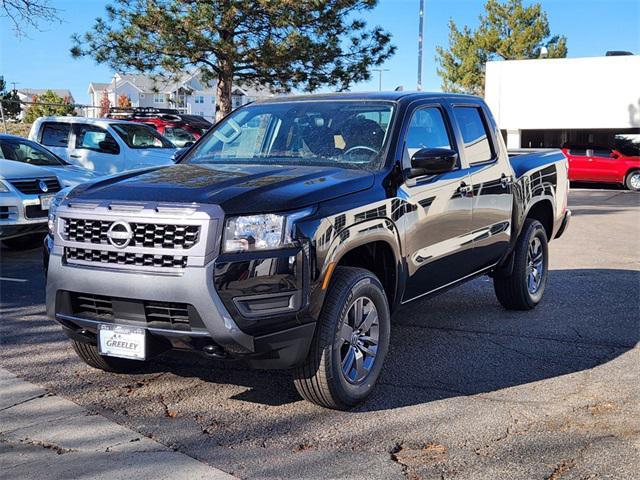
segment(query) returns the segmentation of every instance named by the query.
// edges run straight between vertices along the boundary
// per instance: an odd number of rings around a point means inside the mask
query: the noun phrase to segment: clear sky
[[[45,31],[29,31],[29,38],[15,38],[7,19],[0,19],[0,73],[9,84],[16,82],[18,88],[66,88],[71,90],[77,102],[88,102],[87,88],[90,81],[105,82],[111,78],[112,72],[88,58],[78,60],[72,59],[69,53],[72,33],[84,33],[93,24],[93,20],[104,13],[105,0],[51,0],[51,4],[61,9],[62,24],[44,25]],[[573,57],[596,56],[603,55],[608,50],[628,50],[640,55],[640,0],[542,0],[543,8],[548,14],[552,33],[565,35],[568,39],[568,56]],[[365,18],[370,25],[380,25],[392,33],[398,53],[382,67],[391,70],[383,73],[383,89],[390,90],[402,84],[407,90],[416,88],[417,65],[418,0],[381,0],[379,6]],[[459,26],[466,24],[474,27],[483,8],[484,0],[425,0],[425,39],[423,65],[424,90],[440,90],[440,80],[436,73],[435,45],[447,45],[448,19],[453,18]],[[371,81],[354,86],[352,90],[378,90],[377,72]]]

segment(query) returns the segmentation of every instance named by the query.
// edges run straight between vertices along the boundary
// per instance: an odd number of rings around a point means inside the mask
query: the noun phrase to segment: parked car
[[[606,183],[614,183],[624,185],[628,190],[640,191],[640,155],[625,155],[619,150],[606,147],[582,146],[571,146],[562,149],[569,161],[569,179],[572,181]]]
[[[115,108],[110,111],[109,117],[114,118],[119,118],[139,123],[143,123],[153,128],[179,148],[187,146],[198,140],[212,125],[203,118],[198,116],[181,114],[174,110],[149,108],[137,108],[131,109]]]
[[[78,166],[72,165],[51,152],[41,145],[37,143],[19,136],[7,135],[0,134],[0,159],[10,160],[40,167],[47,170],[58,178],[61,183],[62,187],[71,187],[100,178],[97,174]]]
[[[340,94],[272,99],[238,108],[185,153],[178,164],[95,182],[59,196],[53,224],[47,288],[47,314],[61,324],[78,355],[90,366],[108,371],[131,372],[157,353],[170,349],[194,350],[213,357],[243,359],[256,368],[290,368],[299,394],[309,401],[331,408],[347,408],[364,400],[373,390],[389,346],[391,315],[399,305],[433,295],[480,275],[491,275],[499,302],[509,310],[530,310],[540,302],[547,285],[549,254],[547,243],[563,234],[569,222],[567,160],[559,150],[521,155],[510,160],[495,121],[481,98],[461,95],[395,92],[375,94]]]
[[[54,197],[55,193],[60,191],[62,187],[59,179],[48,170],[40,167],[8,160],[0,159],[0,241],[10,248],[30,248],[35,246],[44,238],[47,231],[47,218],[49,206]]]
[[[93,119],[78,117],[41,117],[35,121],[30,131],[29,138],[44,145],[50,150],[68,162],[101,174],[109,174],[152,166],[161,166],[173,163],[171,158],[176,150],[175,146],[150,127],[136,123],[119,120],[105,119]]]

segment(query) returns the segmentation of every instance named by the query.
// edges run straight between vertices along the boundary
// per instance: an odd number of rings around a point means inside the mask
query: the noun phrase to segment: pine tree
[[[203,82],[216,83],[217,118],[232,111],[232,83],[259,85],[279,91],[289,91],[296,87],[310,92],[325,84],[342,91],[355,82],[370,79],[370,67],[381,64],[394,53],[389,34],[380,27],[369,28],[359,15],[375,7],[379,0],[190,0],[116,0],[107,7],[107,18],[99,18],[87,34],[74,36],[75,44],[71,51],[73,56],[90,56],[118,71],[135,71],[177,77],[188,70],[201,69]]]
[[[548,19],[540,4],[533,4],[527,7],[523,6],[522,0],[488,0],[485,6],[485,13],[481,15],[479,26],[475,31],[466,26],[461,31],[452,19],[449,25],[449,48],[438,46],[436,59],[439,65],[437,72],[442,80],[442,87],[444,91],[469,93],[482,95],[484,91],[484,69],[487,61],[499,59],[509,60],[539,58],[542,47],[547,48],[547,57],[552,58],[566,58],[567,51],[566,38],[558,35],[551,36]]]

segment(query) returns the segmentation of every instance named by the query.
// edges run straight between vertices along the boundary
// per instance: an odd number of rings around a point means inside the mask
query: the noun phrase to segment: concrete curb
[[[113,422],[100,415],[93,415],[79,405],[54,395],[34,384],[24,381],[5,369],[0,368],[0,470],[5,478],[30,479],[41,478],[66,480],[70,478],[79,479],[140,480],[175,479],[232,480],[236,478],[222,471],[209,466]]]

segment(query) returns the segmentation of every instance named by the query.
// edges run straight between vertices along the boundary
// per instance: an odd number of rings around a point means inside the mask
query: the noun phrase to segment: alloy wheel
[[[342,320],[340,332],[340,354],[342,375],[349,383],[360,384],[366,379],[375,362],[379,340],[379,329],[378,312],[372,300],[366,297],[358,297],[351,306]]]
[[[631,175],[629,182],[630,185],[633,190],[640,190],[640,172],[636,172]]]
[[[542,283],[544,272],[544,254],[542,246],[542,243],[538,237],[534,237],[531,241],[529,245],[527,257],[527,275],[528,273],[527,282],[528,290],[530,294],[536,294],[538,291]]]

